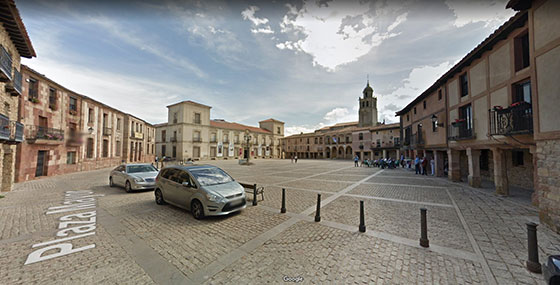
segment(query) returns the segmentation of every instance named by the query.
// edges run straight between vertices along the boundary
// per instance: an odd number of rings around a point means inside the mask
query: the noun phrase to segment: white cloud
[[[249,7],[241,12],[241,14],[244,20],[248,20],[252,22],[254,27],[250,31],[255,34],[261,33],[266,34],[272,34],[275,32],[271,29],[270,25],[265,25],[270,21],[266,18],[260,18],[255,16],[255,13],[260,10],[258,7],[254,6],[249,6]]]
[[[357,105],[350,110],[344,107],[336,107],[329,111],[323,116],[323,120],[319,123],[315,125],[308,125],[310,124],[303,125],[299,125],[289,126],[285,127],[285,135],[287,136],[295,134],[313,132],[318,129],[322,128],[326,126],[330,126],[339,123],[352,122],[358,120],[358,112],[359,106]]]
[[[454,24],[457,27],[462,27],[471,23],[484,22],[486,27],[490,26],[495,27],[499,26],[509,18],[515,14],[515,11],[505,8],[507,0],[497,0],[492,1],[484,0],[467,1],[459,0],[447,0],[445,2],[449,8],[453,11],[456,17]]]
[[[258,7],[254,6],[249,6],[246,10],[242,11],[242,13],[241,14],[244,20],[248,20],[250,21],[256,26],[266,24],[270,21],[266,18],[259,18],[255,16],[256,11],[260,10]]]
[[[288,11],[279,25],[282,33],[287,33],[292,38],[296,37],[297,41],[292,39],[276,45],[280,49],[287,49],[305,52],[313,57],[313,64],[322,66],[332,72],[340,65],[356,61],[360,57],[369,53],[372,48],[379,45],[385,40],[399,35],[390,31],[406,20],[406,14],[401,14],[389,25],[383,25],[384,21],[379,21],[371,15],[370,2],[365,1],[333,1],[324,6],[314,2],[305,2],[300,10],[291,5],[287,4]],[[386,18],[394,17],[383,11],[377,11],[375,16]]]

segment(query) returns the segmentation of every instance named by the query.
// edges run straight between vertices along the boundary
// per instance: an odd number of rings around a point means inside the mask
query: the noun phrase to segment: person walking
[[[355,167],[359,167],[359,157],[356,155],[354,159],[354,165]]]
[[[423,157],[421,167],[422,165],[422,175],[427,175],[427,169],[428,161],[426,157]]]
[[[421,174],[420,169],[420,160],[418,156],[417,155],[414,161],[415,169],[415,174]]]
[[[431,171],[431,175],[434,176],[435,176],[435,164],[434,157],[431,157],[430,163]]]
[[[298,156],[296,155],[295,155],[294,160],[297,165]]]

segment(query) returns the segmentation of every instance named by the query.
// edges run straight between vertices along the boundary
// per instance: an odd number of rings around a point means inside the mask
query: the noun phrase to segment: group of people
[[[435,162],[433,156],[429,161],[427,157],[418,158],[420,157],[416,156],[415,161],[414,159],[415,174],[425,175],[429,175],[427,173],[428,163],[430,164],[431,174],[433,177],[435,174]]]
[[[371,167],[378,167],[383,169],[388,168],[395,168],[401,166],[402,166],[401,160],[397,159],[389,158],[384,158],[372,160],[368,160],[367,158],[363,160],[360,160],[359,156],[356,155],[354,159],[354,166],[357,167],[364,167],[362,166]]]

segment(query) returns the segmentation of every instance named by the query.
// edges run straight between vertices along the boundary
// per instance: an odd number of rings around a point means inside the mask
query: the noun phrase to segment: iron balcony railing
[[[170,138],[170,142],[177,142],[177,138],[178,137],[174,136]]]
[[[45,140],[62,141],[64,138],[64,131],[60,129],[50,128],[39,126],[35,126],[31,125],[33,126],[29,126],[29,132],[27,138],[29,140]]]
[[[414,133],[411,137],[411,144],[414,145],[424,145],[424,139],[422,133]]]
[[[2,73],[2,81],[10,81],[12,78],[12,59],[10,55],[6,49],[5,50],[4,46],[0,46],[0,70]]]
[[[19,143],[23,141],[23,137],[24,127],[22,123],[15,121],[11,121],[7,116],[0,114],[0,141],[4,141],[9,143],[12,142]]]
[[[490,135],[505,135],[528,134],[533,133],[533,117],[531,104],[526,102],[518,102],[508,108],[502,108],[496,107],[493,109],[489,110],[490,120]]]
[[[457,140],[471,139],[474,138],[473,125],[474,124],[468,122],[464,119],[459,119],[452,123],[449,127],[449,135],[448,139],[456,141]]]
[[[22,94],[22,76],[21,72],[14,68],[13,70],[14,72],[13,83],[13,87],[16,92],[20,95]]]
[[[193,142],[200,142],[203,140],[199,137],[195,137],[194,139],[193,137]]]

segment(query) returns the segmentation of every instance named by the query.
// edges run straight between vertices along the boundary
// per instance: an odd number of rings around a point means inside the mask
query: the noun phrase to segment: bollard
[[[282,188],[282,203],[280,212],[282,213],[286,213],[285,194],[285,188]]]
[[[427,234],[427,222],[426,213],[427,209],[423,208],[421,208],[421,231],[420,246],[425,247],[429,247],[429,242]]]
[[[257,184],[254,184],[253,187],[253,200],[252,204],[253,206],[257,206],[258,202],[257,204]]]
[[[360,201],[360,219],[359,232],[365,232],[366,230],[365,222],[364,211],[364,201]]]
[[[526,224],[527,225],[528,243],[528,259],[526,262],[526,266],[529,271],[536,273],[540,273],[542,272],[541,268],[541,264],[539,262],[538,250],[537,233],[537,224],[531,222]]]
[[[321,198],[321,194],[318,194],[317,199],[317,207],[315,217],[315,222],[320,222],[320,208]]]

